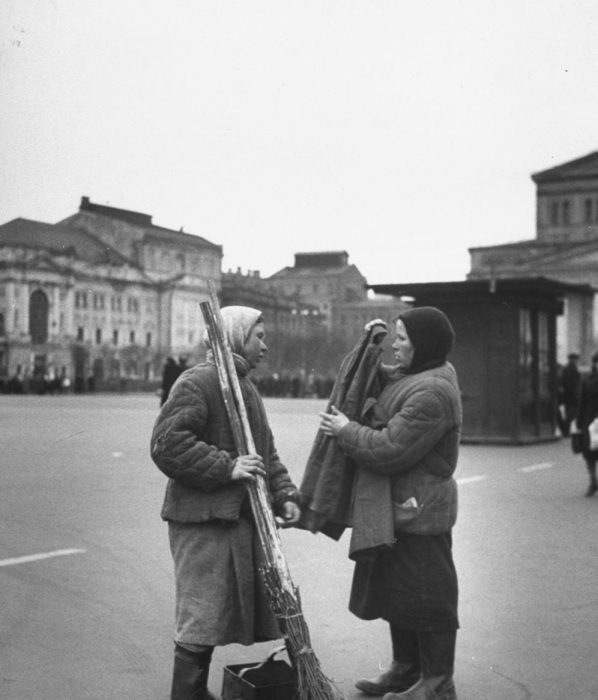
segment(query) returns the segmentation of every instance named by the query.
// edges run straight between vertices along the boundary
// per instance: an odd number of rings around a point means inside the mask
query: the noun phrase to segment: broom
[[[247,486],[256,529],[264,557],[264,561],[260,568],[271,608],[282,632],[290,659],[296,672],[299,700],[342,700],[342,694],[323,673],[311,644],[309,630],[303,614],[298,590],[292,581],[271,507],[267,487],[263,477],[258,476]],[[218,373],[221,391],[229,419],[236,449],[239,454],[257,454],[234,363],[233,356],[221,323],[220,309],[214,285],[210,283],[210,301],[200,303]]]

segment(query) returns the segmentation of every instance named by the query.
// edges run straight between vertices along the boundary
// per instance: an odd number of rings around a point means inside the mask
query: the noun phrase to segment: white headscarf
[[[253,328],[262,318],[262,313],[255,308],[243,306],[226,306],[221,308],[221,313],[223,328],[233,352],[238,355],[244,358],[244,346],[250,335]],[[209,344],[206,331],[205,341],[209,348]]]

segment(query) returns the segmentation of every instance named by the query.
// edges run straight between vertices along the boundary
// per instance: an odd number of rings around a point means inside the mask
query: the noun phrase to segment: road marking
[[[472,483],[482,481],[488,478],[484,475],[478,475],[476,476],[475,476],[464,478],[457,479],[457,483],[461,485],[462,484]]]
[[[50,558],[86,552],[86,549],[66,549],[62,550],[57,550],[50,552],[41,553],[0,560],[0,567],[9,566],[24,563],[42,560]]]
[[[552,463],[540,463],[538,464],[531,465],[521,468],[517,470],[521,472],[526,473],[543,470],[548,469],[553,467],[555,465]]]

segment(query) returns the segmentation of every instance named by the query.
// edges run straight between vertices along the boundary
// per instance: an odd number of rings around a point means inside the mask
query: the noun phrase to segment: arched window
[[[32,344],[42,344],[46,342],[48,338],[48,315],[49,305],[47,297],[41,290],[37,290],[31,294],[29,305],[29,332],[31,336]]]

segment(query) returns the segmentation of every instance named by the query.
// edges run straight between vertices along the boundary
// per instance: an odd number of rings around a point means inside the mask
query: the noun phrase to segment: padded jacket
[[[397,530],[419,534],[438,534],[449,531],[456,522],[457,512],[457,486],[453,476],[457,463],[462,421],[461,401],[456,374],[452,365],[446,363],[442,366],[413,374],[391,373],[387,383],[367,417],[367,426],[351,421],[342,428],[338,437],[341,448],[362,468],[389,477],[396,526]],[[411,507],[402,505],[413,497],[418,505]]]
[[[155,423],[151,440],[151,455],[154,462],[165,475],[169,477],[161,514],[164,520],[180,522],[204,522],[214,520],[233,521],[239,518],[242,507],[247,510],[246,489],[242,482],[231,480],[234,459],[238,456],[221,393],[217,371],[214,364],[208,362],[197,365],[185,371],[175,384]],[[277,453],[262,401],[255,387],[247,375],[247,366],[243,359],[235,358],[241,387],[257,452],[262,457],[267,474],[268,489],[275,510],[286,500],[299,501],[299,495]]]

